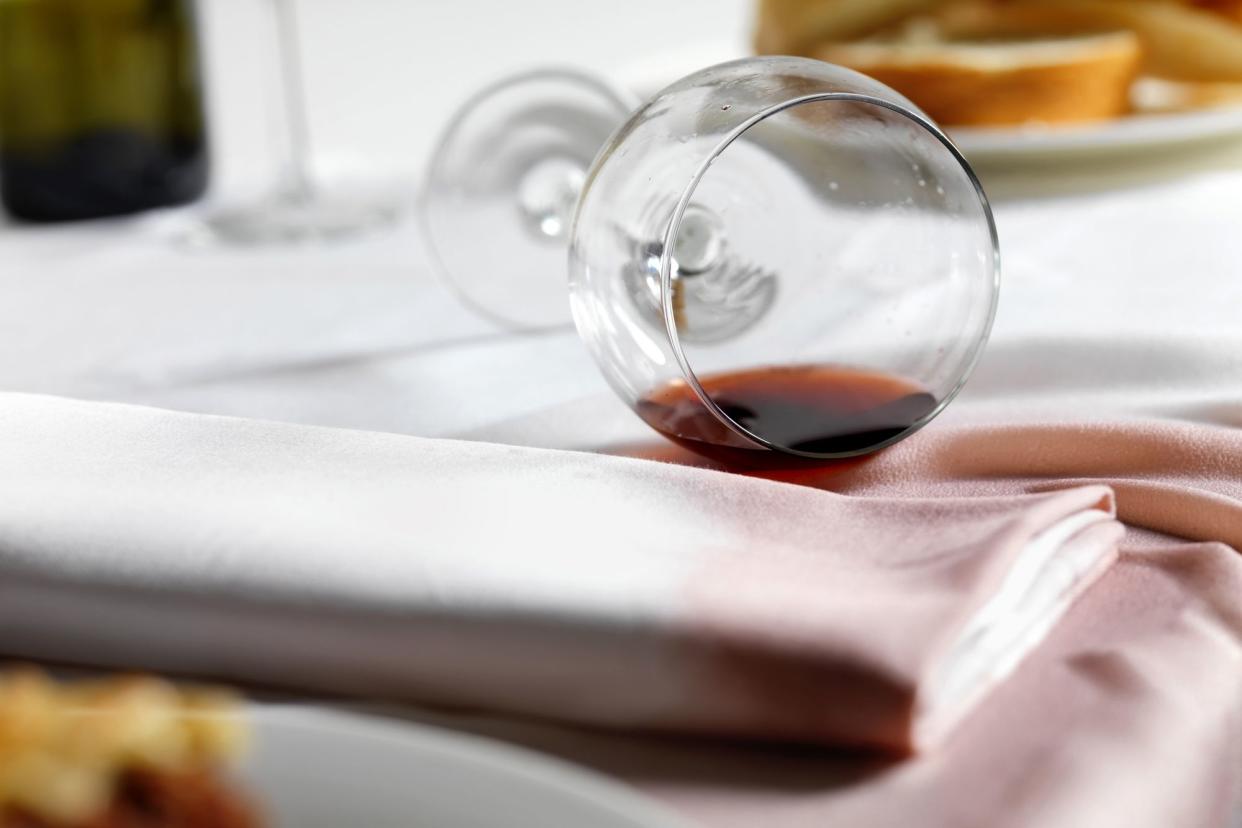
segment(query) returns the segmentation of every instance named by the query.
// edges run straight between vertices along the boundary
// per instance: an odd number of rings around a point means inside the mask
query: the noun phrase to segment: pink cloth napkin
[[[1076,604],[1047,641],[955,731],[951,739],[927,754],[898,761],[814,752],[612,736],[510,721],[450,719],[451,724],[553,753],[628,781],[674,807],[696,824],[718,828],[814,828],[841,825],[875,828],[1112,828],[1224,828],[1236,826],[1242,795],[1242,623],[1238,607],[1242,576],[1237,553],[1220,545],[1167,542],[1150,545],[1135,538],[1118,561]]]
[[[1087,592],[1043,645],[941,746],[925,755],[892,762],[833,756],[619,739],[493,722],[477,725],[482,731],[553,751],[635,782],[706,826],[790,828],[830,825],[1017,828],[1127,826],[1221,828],[1242,824],[1242,555],[1242,430],[1169,421],[1128,420],[1112,422],[934,426],[850,470],[777,474],[781,479],[867,498],[999,497],[1102,484],[1115,493],[1117,516],[1128,525],[1118,562]],[[655,441],[631,451],[697,465],[699,459]]]
[[[1112,564],[1121,527],[1112,517],[1112,495],[1101,485],[967,498],[854,497],[700,469],[622,458],[193,415],[129,406],[9,394],[0,399],[0,653],[116,667],[168,670],[264,684],[497,711],[594,725],[909,752],[939,744],[1043,640],[1073,601]]]

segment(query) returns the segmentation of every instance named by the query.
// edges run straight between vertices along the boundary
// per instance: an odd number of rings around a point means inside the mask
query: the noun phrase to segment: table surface
[[[433,273],[409,216],[392,229],[345,243],[256,250],[197,248],[171,243],[167,234],[180,216],[150,216],[66,227],[0,227],[0,331],[0,388],[149,404],[186,410],[434,436],[465,436],[589,450],[649,434],[612,395],[572,332],[520,337],[497,330],[460,306]],[[970,386],[945,417],[1170,416],[1242,426],[1242,143],[1178,151],[982,172],[997,213],[1005,265],[1004,287],[993,340]],[[505,71],[536,63],[570,63],[605,72],[645,49],[668,49],[689,33],[741,39],[749,21],[743,0],[615,4],[605,13],[592,4],[539,0],[524,3],[375,0],[350,5],[304,0],[302,18],[318,158],[326,171],[360,157],[411,193],[435,132],[465,93]],[[218,171],[216,198],[242,198],[271,186],[274,157],[264,131],[272,103],[266,83],[263,2],[221,0],[206,19]]]
[[[515,338],[474,317],[457,303],[433,273],[409,216],[390,231],[338,245],[247,250],[194,249],[168,242],[164,216],[63,227],[0,227],[0,318],[8,346],[0,354],[0,388],[154,404],[191,410],[439,436],[468,434],[586,448],[645,431],[610,394],[573,334]],[[1179,150],[980,171],[995,206],[1003,247],[1004,287],[992,344],[969,388],[949,414],[1011,400],[1015,359],[1040,366],[1023,374],[1025,404],[1088,406],[1094,413],[1194,413],[1210,398],[1239,399],[1236,365],[1221,355],[1237,335],[1242,247],[1242,141]],[[602,72],[692,40],[743,42],[751,21],[748,0],[696,0],[670,5],[648,0],[603,9],[557,0],[524,3],[372,0],[347,6],[327,0],[300,0],[299,10],[316,158],[326,179],[366,158],[369,170],[412,199],[429,146],[456,103],[481,83],[530,64],[571,64]],[[271,20],[268,0],[223,0],[205,5],[204,28],[217,174],[212,195],[217,201],[243,200],[270,187],[275,177],[272,147]],[[585,430],[542,431],[536,414],[580,403],[597,412]],[[1217,365],[1207,384],[1179,373],[1179,361]],[[1109,374],[1136,360],[1127,382],[1108,384]],[[1061,368],[1108,387],[1057,379]],[[1157,340],[1172,351],[1156,361],[1144,357]]]
[[[588,449],[648,435],[643,426],[612,396],[572,331],[525,337],[498,330],[463,308],[434,273],[409,217],[389,230],[345,243],[264,249],[193,248],[170,242],[168,230],[183,217],[156,216],[67,227],[0,227],[0,321],[7,343],[0,355],[0,388],[149,404],[187,410],[434,436],[469,436]],[[966,390],[944,416],[1037,413],[1052,406],[1060,413],[1179,416],[1238,422],[1242,388],[1240,199],[1242,164],[1233,149],[1207,152],[1163,167],[1137,159],[1070,170],[985,175],[994,199],[1005,264],[1000,308],[989,348]],[[553,416],[567,406],[591,411],[590,419]]]

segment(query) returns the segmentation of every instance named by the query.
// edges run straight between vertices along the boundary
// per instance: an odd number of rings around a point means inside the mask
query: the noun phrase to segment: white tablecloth
[[[470,316],[434,277],[412,224],[346,244],[260,251],[196,250],[169,244],[159,218],[66,227],[0,229],[0,388],[154,404],[174,408],[429,435],[470,435],[583,448],[649,435],[645,428],[613,399],[572,333],[515,339]],[[996,209],[1003,249],[1004,283],[994,338],[977,375],[949,416],[980,409],[1080,408],[1085,414],[1164,414],[1238,423],[1242,412],[1242,143],[1012,172],[982,170]],[[380,0],[346,6],[334,0],[301,0],[298,6],[310,96],[310,120],[319,168],[330,174],[366,158],[371,172],[412,194],[432,140],[458,101],[481,83],[521,66],[562,63],[615,74],[682,44],[744,42],[752,13],[748,0],[696,0],[671,6],[648,0],[605,11],[559,0],[406,3]],[[259,0],[223,0],[203,7],[215,155],[215,196],[228,200],[259,192],[272,182],[272,82],[270,8]],[[582,416],[561,417],[565,405]]]
[[[496,330],[464,310],[434,276],[412,222],[349,243],[258,251],[184,247],[168,242],[169,216],[68,227],[0,228],[0,388],[149,404],[185,410],[435,436],[467,436],[526,444],[591,449],[651,438],[651,434],[608,390],[572,332],[519,338]],[[983,171],[995,204],[1003,248],[1004,280],[999,314],[990,347],[968,389],[943,417],[952,419],[1172,417],[1242,427],[1242,145],[1013,171]],[[312,113],[324,154],[350,149],[370,157],[396,181],[411,181],[433,134],[456,98],[497,72],[546,56],[605,68],[632,53],[638,24],[587,26],[599,39],[565,37],[565,4],[546,0],[535,11],[550,23],[524,39],[505,37],[505,4],[489,3],[495,25],[475,34],[467,14],[448,5],[374,2],[374,16],[345,15],[342,5],[310,1],[305,21],[308,51],[384,29],[380,46],[345,62],[312,56],[311,77],[318,99]],[[257,98],[227,92],[242,87],[253,63],[231,59],[218,37],[226,14],[256,12],[240,0],[213,8],[216,89],[222,190],[227,195],[259,190],[266,157],[256,150],[250,117],[262,110]],[[667,44],[697,21],[736,34],[745,3],[678,5],[676,25],[651,37]],[[428,37],[427,29],[443,25],[453,36]],[[342,22],[340,40],[331,40],[333,21]]]
[[[461,307],[433,273],[411,222],[343,244],[265,250],[195,249],[168,242],[167,216],[73,227],[0,229],[0,325],[6,345],[0,355],[0,387],[209,412],[434,436],[459,435],[561,447],[597,448],[650,434],[609,392],[573,332],[518,337],[494,329]],[[998,198],[996,208],[1003,248],[1004,276],[999,315],[989,348],[971,383],[945,417],[1055,414],[1173,416],[1222,423],[1242,424],[1242,166],[1226,153],[1218,166],[1138,179],[1130,185],[1080,193]],[[997,191],[1015,191],[1022,180],[1010,174],[995,178]]]

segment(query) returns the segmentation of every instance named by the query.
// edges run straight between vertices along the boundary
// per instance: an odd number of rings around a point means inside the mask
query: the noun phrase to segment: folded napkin
[[[1128,526],[1117,560],[1073,607],[1046,639],[937,750],[884,762],[808,751],[780,751],[599,735],[566,728],[483,719],[453,722],[556,754],[629,780],[712,828],[808,828],[829,825],[941,828],[1095,828],[1124,825],[1130,828],[1242,828],[1242,554],[1242,428],[1139,418],[995,421],[964,415],[958,406],[930,428],[852,468],[779,473],[777,478],[861,497],[999,497],[1085,484],[1106,485],[1114,494],[1118,518]],[[629,451],[699,465],[700,459],[637,431]],[[1237,403],[1217,408],[1221,420],[1242,424]]]
[[[1118,516],[1128,527],[1116,562],[1039,648],[940,751],[884,767],[880,772],[812,757],[711,756],[632,743],[614,751],[606,746],[548,743],[542,745],[629,777],[716,828],[763,824],[772,828],[805,828],[824,825],[910,826],[953,828],[961,826],[1215,828],[1242,824],[1242,554],[1242,427],[1130,418],[1107,421],[971,422],[931,427],[863,464],[839,473],[804,472],[797,481],[863,497],[926,496],[1009,496],[1056,486],[1105,485],[1113,492]],[[704,770],[677,776],[678,762]],[[1231,420],[1242,425],[1235,401]]]
[[[813,489],[650,461],[223,418],[7,393],[0,404],[0,652],[13,656],[204,674],[230,679],[656,730],[917,750],[939,741],[1042,640],[1074,599],[1110,565],[1120,533],[1108,488],[1092,485],[1030,495],[960,499],[852,498]]]

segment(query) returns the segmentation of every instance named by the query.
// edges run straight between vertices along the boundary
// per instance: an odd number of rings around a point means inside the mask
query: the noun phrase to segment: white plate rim
[[[281,732],[290,729],[321,735],[329,744],[333,739],[378,740],[392,744],[403,744],[466,764],[479,766],[542,789],[554,796],[558,793],[592,805],[643,828],[688,828],[688,823],[649,797],[617,780],[562,759],[498,740],[406,719],[363,713],[311,704],[289,703],[250,703],[245,713],[255,742],[279,739]],[[267,791],[244,763],[236,775],[255,795],[261,804]]]
[[[1181,144],[1242,135],[1242,106],[1221,106],[1201,110],[1154,114],[1136,114],[1101,123],[1066,126],[1028,126],[1000,128],[959,127],[946,130],[966,155],[1019,155],[1051,153],[1074,153],[1086,151],[1170,147]]]

